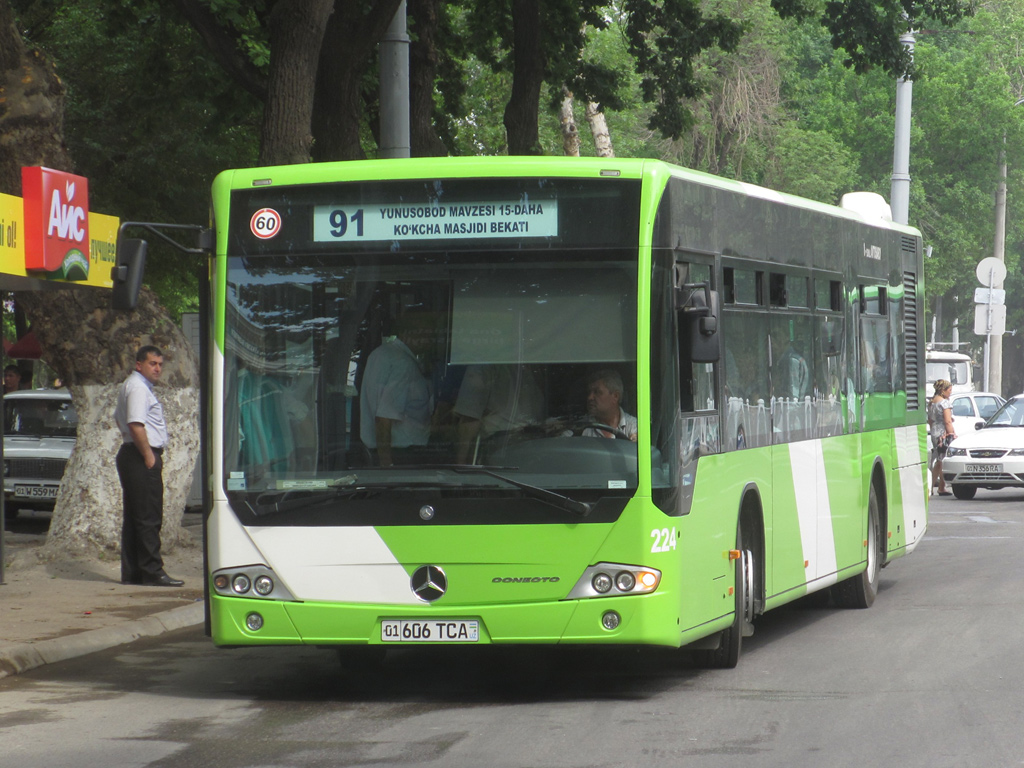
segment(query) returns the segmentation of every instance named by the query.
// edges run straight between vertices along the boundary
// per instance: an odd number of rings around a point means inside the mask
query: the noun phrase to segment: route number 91
[[[362,237],[364,233],[363,230],[363,209],[359,208],[349,217],[344,210],[338,209],[331,210],[328,216],[330,227],[329,231],[332,236],[338,238],[344,237],[348,231],[350,223],[355,225],[354,237]]]

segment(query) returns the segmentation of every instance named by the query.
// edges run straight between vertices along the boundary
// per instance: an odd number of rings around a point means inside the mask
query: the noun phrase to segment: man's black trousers
[[[121,581],[128,583],[143,583],[155,581],[164,574],[160,545],[163,510],[162,451],[154,450],[156,462],[153,468],[147,469],[143,456],[133,444],[123,444],[117,453],[116,464],[123,493],[123,520],[121,544]]]

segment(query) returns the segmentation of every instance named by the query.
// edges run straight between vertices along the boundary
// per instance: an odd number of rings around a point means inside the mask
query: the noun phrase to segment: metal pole
[[[5,540],[6,536],[6,527],[4,494],[0,491],[0,585],[5,585],[6,544]],[[0,414],[0,467],[3,463],[3,445],[4,419]],[[0,301],[0,327],[2,327],[5,302]],[[0,485],[4,481],[0,477]],[[0,398],[2,398],[2,393],[0,393]]]
[[[381,104],[380,125],[381,142],[380,158],[407,158],[411,156],[409,86],[409,51],[410,39],[407,33],[406,2],[402,1],[380,44],[380,100]]]
[[[984,367],[984,376],[983,391],[987,392],[990,391],[989,386],[990,370],[989,372],[990,350],[991,334],[988,334],[984,343],[984,354],[986,363]]]
[[[893,166],[890,200],[893,222],[906,225],[909,220],[909,203],[910,181],[909,167],[912,87],[912,81],[904,77],[897,80],[896,97]],[[908,50],[912,58],[914,50],[915,39],[913,30],[901,35],[900,41]]]
[[[1007,188],[1006,184],[1007,174],[1007,166],[1004,135],[1003,140],[1004,146],[1000,151],[999,180],[997,187],[995,211],[995,234],[993,255],[1001,262],[1005,262],[1005,235]],[[998,336],[991,345],[985,371],[988,375],[984,391],[993,391],[1001,395],[1002,387],[1002,337]],[[994,270],[991,270],[989,282],[989,317],[988,326],[991,331],[992,321],[991,311],[992,303],[992,289],[1003,287],[1003,280],[994,281]],[[989,390],[989,381],[994,388]]]
[[[994,268],[989,269],[988,289],[985,352],[986,360],[984,382],[984,392],[991,392],[990,383],[996,384],[997,390],[1001,390],[1001,335],[997,340],[996,344],[992,345],[993,311],[993,295],[996,281]],[[1005,182],[1003,182],[1004,200],[1005,202]],[[996,359],[998,354],[999,359],[997,364]]]

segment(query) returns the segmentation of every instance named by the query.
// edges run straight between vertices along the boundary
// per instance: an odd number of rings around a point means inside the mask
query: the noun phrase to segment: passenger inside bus
[[[426,314],[408,313],[395,320],[395,338],[380,345],[369,355],[362,380],[360,403],[361,410],[360,435],[364,446],[370,450],[376,464],[387,467],[395,463],[417,463],[429,440],[433,407],[433,399],[429,383],[421,370],[418,356],[428,351],[433,343],[433,332],[430,319]]]
[[[456,462],[462,464],[474,462],[481,442],[500,434],[521,430],[527,426],[540,424],[544,417],[544,395],[538,383],[539,372],[532,366],[520,365],[472,365],[467,368],[453,411],[458,416]]]

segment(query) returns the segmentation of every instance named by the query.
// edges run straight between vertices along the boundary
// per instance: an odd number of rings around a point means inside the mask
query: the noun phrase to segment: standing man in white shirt
[[[119,388],[114,417],[124,441],[116,456],[116,464],[123,493],[123,521],[121,545],[121,583],[174,587],[181,587],[184,582],[167,575],[163,568],[160,536],[163,514],[162,454],[169,440],[161,404],[154,393],[154,384],[159,380],[162,369],[163,355],[159,348],[149,345],[140,348],[136,355],[136,369]]]
[[[422,453],[429,441],[433,400],[429,383],[422,371],[419,357],[431,347],[433,336],[432,320],[425,314],[413,312],[398,318],[395,322],[396,337],[380,345],[369,355],[360,388],[360,436],[364,445],[374,453],[378,466],[389,467],[396,463],[417,461],[417,452]]]

